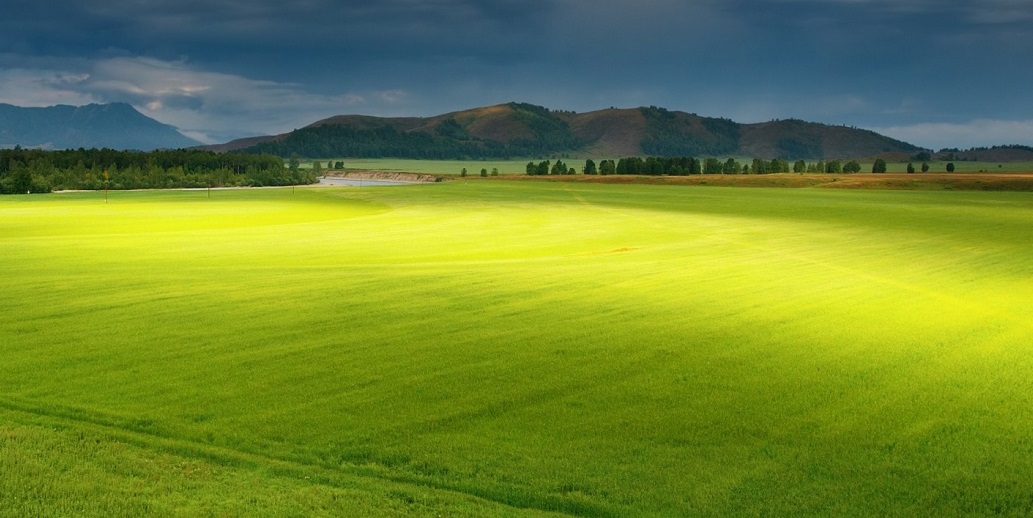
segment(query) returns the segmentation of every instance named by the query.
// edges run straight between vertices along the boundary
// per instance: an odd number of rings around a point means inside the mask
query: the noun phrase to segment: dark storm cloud
[[[924,131],[931,146],[936,132],[956,138],[961,127],[986,127],[998,119],[1011,132],[1033,118],[1033,106],[1026,91],[1033,74],[1027,56],[1033,55],[1033,2],[1026,0],[979,0],[963,3],[940,0],[599,0],[589,3],[572,0],[394,0],[380,1],[66,0],[36,2],[12,0],[0,18],[0,102],[46,103],[127,100],[156,118],[214,138],[236,133],[283,131],[331,114],[354,112],[389,115],[430,114],[478,105],[517,100],[574,110],[650,104],[749,121],[791,117],[890,129],[913,136]]]
[[[47,46],[51,42],[72,42],[92,48],[118,47],[131,48],[206,48],[219,53],[224,49],[276,47],[306,48],[317,53],[326,46],[332,49],[343,43],[355,43],[371,38],[381,43],[421,41],[425,50],[453,44],[456,48],[473,36],[488,34],[502,28],[516,28],[548,13],[550,2],[541,0],[526,2],[501,1],[441,0],[432,1],[392,0],[372,2],[313,0],[285,2],[277,0],[230,1],[176,0],[137,1],[131,0],[52,1],[40,4],[17,0],[11,10],[16,16],[0,23],[7,33]],[[506,40],[499,38],[478,41],[480,47]],[[45,30],[46,36],[30,33]]]

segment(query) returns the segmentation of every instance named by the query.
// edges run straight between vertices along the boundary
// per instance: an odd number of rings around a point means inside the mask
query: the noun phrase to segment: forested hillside
[[[251,146],[243,150],[249,153],[269,153],[284,157],[294,154],[309,157],[347,156],[357,158],[379,158],[388,157],[424,159],[483,158],[538,156],[577,150],[584,144],[571,130],[568,123],[544,108],[528,104],[511,103],[507,106],[506,115],[517,129],[500,139],[485,137],[474,133],[468,128],[476,121],[461,113],[429,119],[380,119],[379,124],[371,123],[370,118],[337,118],[319,122],[281,137]],[[460,117],[467,120],[465,124],[458,122]]]
[[[754,124],[742,125],[739,145],[743,155],[795,159],[855,158],[875,156],[890,153],[905,153],[911,155],[923,150],[919,147],[878,134],[872,131],[842,126],[831,126],[794,119],[786,119]]]
[[[557,111],[525,103],[510,103],[502,105],[454,112],[433,117],[383,118],[364,116],[339,116],[326,119],[287,134],[226,144],[209,148],[220,151],[242,150],[249,153],[269,153],[279,156],[379,158],[456,159],[540,157],[564,154],[683,156],[756,156],[789,160],[849,159],[888,153],[916,153],[920,148],[867,130],[792,120],[753,124],[740,124],[725,118],[706,117],[652,106],[633,109],[610,109],[584,113]]]

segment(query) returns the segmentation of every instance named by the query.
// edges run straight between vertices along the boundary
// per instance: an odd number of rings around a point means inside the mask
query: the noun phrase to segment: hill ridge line
[[[270,153],[285,157],[295,154],[307,157],[458,159],[469,158],[537,157],[576,154],[611,157],[622,156],[748,156],[789,159],[846,159],[890,153],[914,154],[925,150],[917,146],[863,129],[790,119],[744,124],[726,119],[655,107],[611,108],[586,112],[555,110],[526,103],[511,103],[455,111],[428,117],[379,117],[367,115],[338,115],[322,119],[288,133],[243,139],[204,148],[219,152],[237,151]]]

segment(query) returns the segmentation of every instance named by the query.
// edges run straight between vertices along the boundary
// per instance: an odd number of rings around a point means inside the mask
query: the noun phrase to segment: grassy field
[[[144,192],[78,193],[0,198],[0,249],[5,265],[0,310],[0,516],[332,516],[916,516],[1028,516],[1033,510],[1033,198],[1029,193],[746,188],[472,181],[371,189],[274,189]]]
[[[490,173],[494,167],[503,175],[526,174],[526,165],[530,160],[526,159],[514,160],[426,160],[404,159],[333,159],[343,162],[347,170],[362,170],[395,171],[442,175],[460,175],[462,169],[466,168],[469,176],[477,176],[482,168]],[[585,159],[561,159],[566,163],[579,170],[585,163]],[[312,162],[304,162],[301,167],[312,168]],[[323,159],[321,166],[325,168],[329,159]],[[536,163],[544,159],[532,160]]]
[[[953,161],[956,173],[1028,173],[1033,172],[1033,163],[1029,162],[985,162]],[[930,173],[945,173],[948,161],[929,161]],[[901,163],[890,163],[887,168],[889,173],[906,173],[907,162]],[[870,172],[872,165],[867,163],[862,165],[862,171]],[[916,170],[921,171],[921,161],[912,161]]]
[[[498,168],[500,174],[525,174],[527,161],[539,162],[545,159],[495,160],[454,160],[450,161],[398,159],[333,159],[343,161],[347,169],[399,171],[443,175],[458,175],[465,166],[469,175],[477,176],[482,168],[490,172],[494,168]],[[1033,173],[1033,162],[1008,162],[1000,163],[955,161],[956,173]],[[568,166],[573,167],[580,173],[585,163],[585,158],[561,158]],[[906,173],[907,162],[888,163],[888,173]],[[946,173],[946,161],[931,161],[929,173]],[[872,163],[862,163],[862,172],[872,172]],[[753,158],[735,157],[740,163],[750,163]],[[602,158],[615,159],[615,157],[592,157],[597,164]],[[312,166],[311,162],[304,162],[301,167],[308,168]],[[920,170],[921,162],[913,162],[914,167]],[[323,168],[329,159],[321,159]]]

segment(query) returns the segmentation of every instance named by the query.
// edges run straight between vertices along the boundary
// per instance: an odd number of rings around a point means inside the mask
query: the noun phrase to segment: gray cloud
[[[1030,0],[976,0],[966,3],[938,0],[604,0],[588,3],[572,0],[387,0],[383,1],[175,0],[10,0],[0,24],[0,102],[30,104],[128,101],[160,120],[215,138],[284,131],[333,114],[429,115],[466,107],[518,100],[580,111],[615,106],[655,105],[746,121],[793,117],[865,127],[909,127],[920,124],[965,124],[976,119],[1033,119],[1033,102],[1026,91],[1033,72],[1024,65],[1033,49]]]
[[[0,69],[0,84],[4,85],[2,101],[25,106],[44,106],[58,103],[73,104],[128,102],[149,116],[178,127],[195,138],[212,142],[241,136],[282,132],[302,126],[329,115],[349,110],[379,110],[404,101],[407,94],[402,90],[379,92],[344,92],[334,95],[314,94],[297,83],[281,83],[195,69],[186,61],[169,62],[148,58],[127,58],[100,59],[93,62],[66,62],[64,68],[46,69]]]

